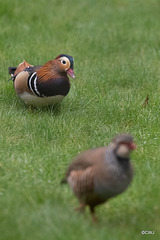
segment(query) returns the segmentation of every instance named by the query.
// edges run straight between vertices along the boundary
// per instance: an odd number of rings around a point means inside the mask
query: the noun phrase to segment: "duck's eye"
[[[62,59],[64,60],[61,60],[61,63],[64,65],[66,65],[67,61],[66,63],[66,60]]]

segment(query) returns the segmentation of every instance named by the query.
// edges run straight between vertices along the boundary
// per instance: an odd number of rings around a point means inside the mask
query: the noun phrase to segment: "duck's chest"
[[[52,105],[56,103],[60,103],[63,100],[64,96],[60,95],[53,96],[47,97],[39,97],[35,95],[31,94],[27,92],[25,92],[19,95],[21,99],[25,102],[25,104],[34,106],[39,107],[47,106]]]

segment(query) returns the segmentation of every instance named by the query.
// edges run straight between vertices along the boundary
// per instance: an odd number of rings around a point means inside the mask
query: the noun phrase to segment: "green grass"
[[[0,78],[1,82],[0,95],[0,128],[1,132],[0,137],[0,240],[7,240],[55,240],[94,239],[102,240],[155,239],[160,239],[160,229],[159,225],[160,213],[159,201],[160,197],[159,185],[160,181],[160,75],[160,33],[159,29],[160,17],[159,10],[160,4],[158,0],[143,1],[139,0],[121,0],[97,1],[93,0],[77,1],[70,0],[61,2],[57,0],[24,1],[16,0],[12,3],[8,0],[0,1]],[[79,215],[72,210],[77,206],[77,201],[68,186],[61,186],[60,181],[63,177],[66,168],[76,154],[91,147],[107,145],[115,134],[129,131],[134,137],[138,147],[132,157],[135,168],[135,178],[130,188],[123,194],[96,209],[100,222],[97,226],[93,225],[88,211],[83,215]],[[9,77],[7,70],[8,66],[16,66],[24,59],[32,64],[42,64],[51,59],[55,58],[59,53],[65,53],[73,56],[75,60],[75,69],[76,79],[71,81],[71,91],[59,107],[53,108],[36,109],[32,111],[25,106],[15,93],[11,82],[6,82]],[[142,235],[141,230],[149,230],[154,231],[155,235]],[[148,93],[149,95],[149,106],[141,107]]]

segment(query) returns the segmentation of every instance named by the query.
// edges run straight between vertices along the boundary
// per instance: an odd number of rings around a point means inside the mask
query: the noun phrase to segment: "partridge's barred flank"
[[[127,134],[122,134],[115,137],[109,145],[108,147],[102,147],[88,150],[78,155],[73,161],[67,169],[65,178],[62,181],[62,183],[68,183],[76,196],[79,200],[80,204],[79,210],[84,210],[85,206],[89,206],[93,221],[96,221],[95,210],[96,206],[105,202],[109,199],[121,193],[127,189],[132,180],[133,174],[133,169],[132,165],[130,161],[130,155],[132,151],[136,148],[136,146],[131,135]]]
[[[19,96],[27,105],[37,106],[44,107],[42,106],[52,105],[57,102],[61,102],[68,93],[70,89],[70,83],[68,75],[72,78],[76,78],[73,71],[74,65],[74,61],[72,57],[68,55],[62,54],[58,56],[53,60],[51,60],[42,66],[35,66],[31,65],[24,61],[17,67],[9,67],[8,70],[12,77],[10,78],[13,80],[14,86],[16,92]]]

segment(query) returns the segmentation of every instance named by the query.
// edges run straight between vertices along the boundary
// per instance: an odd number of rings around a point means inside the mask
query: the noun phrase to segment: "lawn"
[[[117,240],[160,239],[160,208],[159,204],[160,194],[159,188],[160,180],[160,32],[160,16],[159,12],[160,4],[159,0],[118,0],[98,1],[94,0],[76,1],[43,0],[35,1],[16,0],[12,2],[8,0],[0,1],[0,79],[1,83],[0,92],[0,231],[0,240],[82,240]],[[97,215],[100,220],[99,224],[93,225],[88,209],[83,216],[73,211],[78,203],[67,185],[60,185],[61,180],[68,165],[77,154],[89,148],[107,145],[116,134],[125,132],[129,132],[133,135],[138,149],[131,155],[135,170],[135,176],[132,184],[126,192],[105,204],[97,208]],[[76,80],[71,79],[71,90],[60,106],[33,110],[27,107],[16,95],[8,74],[8,67],[17,65],[25,59],[29,63],[37,65],[42,64],[62,53],[74,56]],[[140,233],[144,231],[154,231],[154,235],[145,235]],[[149,98],[148,105],[142,106],[148,94]]]

